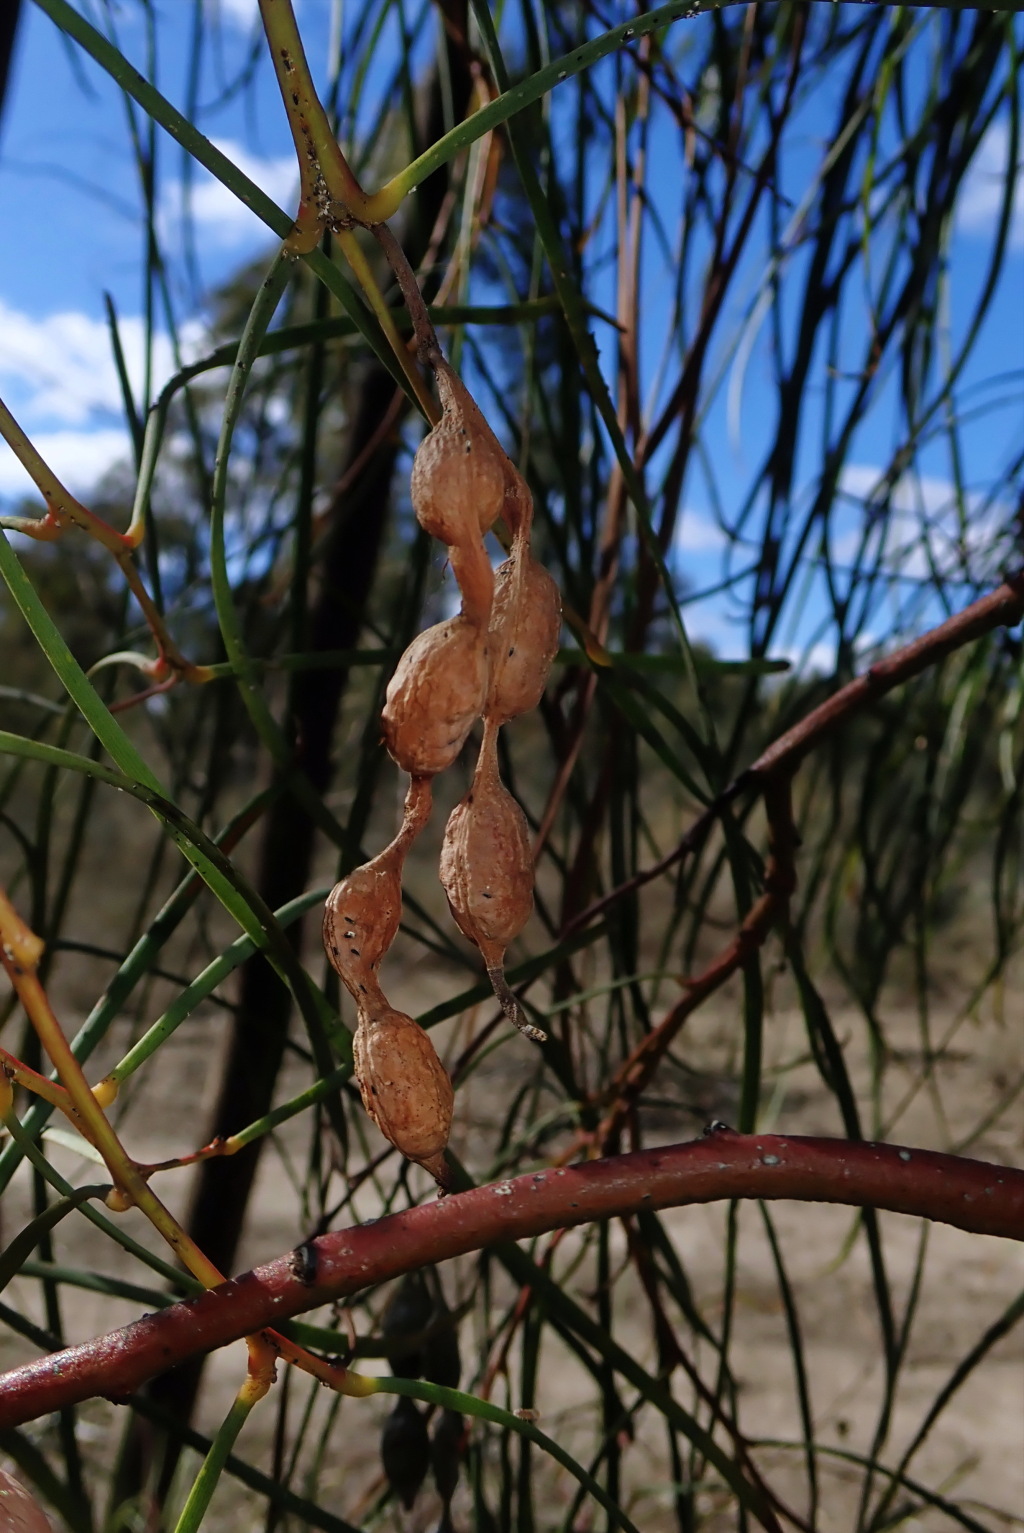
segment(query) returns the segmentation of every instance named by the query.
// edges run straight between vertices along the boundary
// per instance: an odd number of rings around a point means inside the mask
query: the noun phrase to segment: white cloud
[[[853,557],[860,545],[864,516],[869,507],[888,507],[885,524],[879,524],[878,536],[884,538],[884,561],[892,571],[910,578],[929,579],[935,571],[952,578],[966,571],[981,579],[997,567],[1004,550],[1011,518],[1010,507],[967,487],[961,508],[954,483],[939,476],[906,474],[897,481],[886,499],[884,470],[876,466],[852,464],[844,468],[839,485],[840,496],[854,503],[833,527],[832,556],[841,562]]]
[[[213,0],[223,18],[243,28],[250,28],[259,18],[259,0]],[[296,13],[301,12],[302,0],[293,0],[293,8]]]
[[[676,539],[678,549],[684,553],[719,553],[726,546],[729,540],[717,522],[710,517],[687,509],[681,518]]]
[[[218,0],[219,11],[223,18],[245,28],[252,26],[259,16],[258,0]]]
[[[25,430],[53,424],[81,426],[97,413],[123,415],[122,398],[107,324],[78,311],[65,311],[37,317],[9,307],[0,298],[0,385]],[[142,318],[130,316],[119,319],[119,330],[129,378],[137,395],[144,375],[145,327]],[[175,370],[170,339],[159,332],[154,338],[152,365],[154,385],[159,388]],[[199,326],[192,326],[182,333],[182,345],[190,356],[201,336]]]
[[[791,642],[771,645],[770,659],[788,661],[795,672],[804,676],[815,675],[831,676],[836,670],[836,639],[832,636],[804,643]]]
[[[941,477],[924,475],[906,475],[897,481],[891,492],[890,502],[895,511],[920,513],[930,517],[940,516],[956,509],[956,491],[952,482]],[[876,466],[860,464],[848,464],[842,472],[840,488],[843,493],[861,501],[882,500],[885,470]],[[973,497],[968,494],[968,506]]]
[[[92,431],[63,430],[33,433],[33,444],[53,471],[73,494],[86,495],[106,471],[118,461],[129,457],[130,443],[126,430],[109,428]],[[27,473],[6,443],[0,441],[0,496],[13,499],[28,495],[39,501],[39,495]]]
[[[715,653],[728,659],[745,658],[747,651],[749,629],[742,620],[733,620],[719,602],[703,601],[683,606],[683,616],[689,641],[705,645]]]
[[[1005,192],[1010,143],[1009,124],[1004,120],[993,123],[984,136],[965,179],[957,207],[957,226],[964,233],[992,233],[1000,215]],[[1017,163],[1014,184],[1012,220],[1010,238],[1015,248],[1024,248],[1024,164]]]
[[[259,235],[269,238],[270,232],[261,220],[226,187],[204,168],[197,166],[190,202],[192,216],[207,238],[222,246],[233,246]],[[236,140],[213,140],[216,147],[271,198],[287,210],[298,204],[298,175],[294,151],[280,157],[260,158],[251,154]],[[167,185],[161,207],[161,227],[165,234],[180,215],[182,205],[180,185]]]
[[[87,495],[106,470],[129,454],[130,444],[124,422],[124,408],[107,324],[80,311],[70,310],[35,317],[0,301],[0,393],[46,462],[73,493]],[[138,399],[144,372],[146,326],[138,315],[119,318],[119,330],[129,378]],[[36,495],[32,482],[11,449],[0,438],[0,498]],[[175,370],[172,346],[165,333],[154,336],[152,360],[153,387],[159,389]],[[205,332],[197,322],[182,328],[181,343],[187,359],[198,354]]]

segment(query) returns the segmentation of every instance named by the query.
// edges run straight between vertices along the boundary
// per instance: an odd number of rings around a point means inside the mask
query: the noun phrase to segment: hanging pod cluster
[[[388,1361],[395,1377],[426,1380],[454,1390],[459,1388],[461,1369],[457,1316],[449,1309],[436,1267],[412,1271],[402,1279],[384,1312],[382,1327]],[[381,1440],[381,1461],[390,1488],[408,1512],[414,1505],[430,1469],[443,1506],[437,1533],[453,1533],[450,1508],[458,1483],[466,1433],[463,1414],[446,1408],[433,1414],[433,1433],[428,1430],[428,1418],[412,1398],[399,1396],[384,1425]]]
[[[561,616],[559,588],[531,553],[532,500],[527,488],[456,373],[436,350],[430,355],[443,415],[416,451],[411,480],[412,505],[423,529],[444,543],[462,597],[459,614],[420,633],[405,652],[388,687],[382,719],[385,743],[395,762],[411,776],[402,826],[388,848],[337,884],[327,899],[323,938],[328,957],[358,1005],[358,1023],[354,1047],[355,1073],[366,1109],[389,1141],[446,1185],[445,1158],[453,1101],[451,1083],[428,1037],[411,1018],[388,1005],[376,973],[401,921],[401,876],[409,848],[430,816],[433,777],[455,762],[476,720],[483,719],[482,742],[472,784],[447,821],[439,872],[454,919],[479,950],[504,1013],[528,1037],[542,1042],[545,1035],[527,1022],[504,977],[504,952],[529,919],[533,902],[533,864],[525,815],[499,778],[497,733],[503,724],[538,705],[557,649]],[[501,515],[513,538],[509,557],[494,573],[482,539]]]

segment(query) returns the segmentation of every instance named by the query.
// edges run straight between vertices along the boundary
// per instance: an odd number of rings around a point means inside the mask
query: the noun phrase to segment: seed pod
[[[536,707],[544,691],[557,648],[561,622],[561,595],[555,582],[522,541],[517,541],[511,557],[498,567],[490,623],[492,670],[484,716],[501,724]]]
[[[407,1350],[404,1344],[406,1337],[419,1335],[429,1327],[433,1313],[433,1302],[421,1270],[409,1272],[402,1280],[387,1304],[380,1327],[387,1346],[387,1360],[394,1375],[411,1379],[419,1378],[423,1372],[423,1354],[421,1349]]]
[[[489,719],[485,724],[478,763],[471,788],[449,817],[442,848],[439,873],[453,916],[464,934],[480,948],[491,983],[507,1017],[533,1041],[544,1041],[547,1035],[527,1022],[504,977],[503,960],[506,947],[525,926],[533,906],[533,862],[525,815],[499,778],[496,749],[498,726]]]
[[[487,532],[503,509],[507,482],[514,469],[463,382],[438,352],[431,358],[443,412],[441,419],[422,441],[414,459],[411,477],[411,499],[418,520],[427,532],[449,546],[463,545]]]
[[[415,1401],[403,1396],[399,1397],[383,1428],[381,1443],[381,1460],[389,1485],[407,1510],[411,1509],[430,1466],[430,1446],[426,1423]]]
[[[495,585],[494,572],[482,541],[475,536],[465,544],[449,547],[449,561],[462,596],[462,615],[477,626],[482,633],[486,634],[491,617]]]
[[[454,1389],[458,1388],[461,1376],[461,1360],[456,1319],[448,1307],[438,1281],[438,1298],[432,1313],[430,1331],[423,1346],[423,1376],[432,1383]]]
[[[366,1110],[382,1133],[404,1156],[424,1166],[445,1191],[451,1177],[443,1154],[450,1134],[454,1095],[450,1080],[427,1035],[412,1018],[391,1008],[382,997],[369,1009],[361,1010],[353,1045],[354,1072]]]
[[[328,958],[357,1003],[371,996],[376,1000],[376,970],[393,941],[402,916],[401,875],[408,849],[429,817],[432,791],[429,778],[413,778],[406,796],[403,823],[396,837],[376,858],[352,871],[334,887],[326,900],[323,923],[323,941]]]
[[[387,689],[382,719],[385,742],[392,757],[402,769],[414,776],[432,776],[453,764],[483,706],[488,685],[488,649],[482,628],[461,614],[421,632],[405,652]]]
[[[51,1524],[39,1503],[16,1478],[5,1470],[0,1469],[0,1533],[52,1533]]]
[[[513,540],[520,539],[528,543],[533,519],[533,502],[531,493],[526,482],[510,462],[502,511],[503,518]]]
[[[465,1431],[463,1415],[455,1411],[444,1409],[435,1427],[430,1447],[432,1468],[436,1487],[447,1512],[458,1483],[462,1445]]]

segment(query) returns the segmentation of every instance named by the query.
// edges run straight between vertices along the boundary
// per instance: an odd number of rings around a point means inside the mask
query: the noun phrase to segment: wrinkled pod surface
[[[496,570],[494,595],[490,621],[491,675],[484,715],[500,725],[535,708],[543,694],[557,650],[561,625],[561,596],[557,584],[544,567],[532,555],[525,540],[517,539],[510,557]]]
[[[489,650],[485,631],[461,613],[420,633],[404,653],[387,688],[382,720],[385,743],[395,762],[412,776],[435,776],[454,762],[485,703],[489,679]]]
[[[444,1191],[450,1184],[450,1173],[444,1154],[450,1132],[454,1101],[451,1081],[427,1034],[411,1017],[394,1009],[381,997],[361,1010],[353,1045],[354,1072],[366,1111],[388,1141],[407,1158],[422,1165]]]
[[[423,439],[414,458],[410,484],[412,504],[419,523],[427,532],[450,547],[480,539],[493,525],[503,508],[507,486],[516,471],[463,382],[438,352],[431,359],[443,413],[441,419]]]
[[[396,837],[375,859],[355,869],[336,884],[326,899],[323,922],[323,943],[330,962],[358,1004],[376,993],[376,971],[397,934],[402,912],[402,871],[409,848],[429,817],[431,805],[431,786],[429,778],[413,778],[406,796],[403,823]]]
[[[489,978],[506,1016],[533,1041],[544,1041],[547,1035],[527,1021],[519,1004],[509,988],[504,973],[504,954],[507,946],[524,928],[533,908],[533,862],[525,814],[501,781],[497,761],[497,723],[486,721],[479,758],[470,790],[450,814],[442,846],[439,874],[452,914],[461,930],[480,949]]]

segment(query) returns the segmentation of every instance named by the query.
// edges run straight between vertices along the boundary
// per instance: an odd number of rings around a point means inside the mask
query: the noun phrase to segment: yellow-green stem
[[[141,609],[158,648],[159,660],[155,673],[159,676],[163,664],[186,681],[201,682],[209,679],[207,668],[195,665],[183,656],[169,634],[163,616],[158,610],[144,585],[134,564],[131,552],[124,547],[115,555],[126,581]]]
[[[54,1066],[80,1122],[79,1126],[102,1156],[116,1185],[152,1223],[188,1270],[208,1289],[224,1282],[223,1275],[190,1238],[150,1188],[139,1166],[129,1157],[88,1084],[35,971],[44,945],[17,913],[4,891],[0,888],[0,959],[28,1016]],[[279,1334],[269,1330],[248,1338],[251,1372],[272,1375],[274,1357],[280,1356],[342,1393],[356,1395],[375,1393],[375,1382],[318,1359]]]
[[[227,1415],[213,1440],[199,1473],[192,1486],[175,1528],[175,1533],[196,1533],[201,1526],[229,1454],[254,1405],[264,1397],[272,1381],[272,1375],[268,1378],[263,1370],[255,1370],[251,1367]]]
[[[141,1173],[124,1149],[93,1094],[52,1010],[42,986],[35,974],[23,972],[14,981],[23,1005],[71,1100],[89,1138],[101,1155],[116,1185],[146,1216],[172,1248],[189,1271],[208,1288],[223,1281],[221,1274],[194,1244],[146,1182]]]
[[[290,0],[259,0],[260,12],[297,153],[300,177],[300,211],[288,245],[299,253],[313,250],[325,225],[352,219],[365,223],[368,200],[342,153],[313,83]]]
[[[351,225],[369,223],[370,200],[359,185],[338,143],[311,76],[290,0],[259,0],[262,20],[296,150],[300,179],[300,204],[293,231],[284,244],[298,254],[313,250],[327,227],[333,231],[412,388],[424,414],[433,425],[439,417],[438,409],[394,322],[373,273],[355,239]]]
[[[42,541],[51,541],[59,537],[68,523],[75,525],[92,537],[113,555],[144,615],[158,648],[160,662],[188,681],[207,680],[204,668],[193,665],[182,655],[171,638],[164,620],[145,587],[134,564],[133,552],[142,533],[122,534],[78,501],[51,470],[4,403],[0,399],[0,432],[33,480],[47,505],[47,516],[40,520],[0,517],[0,525]]]
[[[440,418],[439,407],[427,388],[422,374],[395,324],[392,313],[385,301],[374,274],[352,230],[339,230],[336,238],[354,274],[411,384],[425,416],[433,426]]]
[[[126,548],[123,536],[107,523],[93,514],[70,493],[48,466],[0,398],[0,432],[38,488],[48,507],[48,518],[41,522],[20,518],[3,520],[5,525],[46,541],[58,537],[64,522],[69,521],[86,531],[117,557]]]
[[[63,1087],[43,1076],[24,1064],[5,1049],[0,1048],[0,1067],[8,1079],[42,1098],[65,1113],[73,1121],[75,1128],[80,1129],[70,1097]]]

